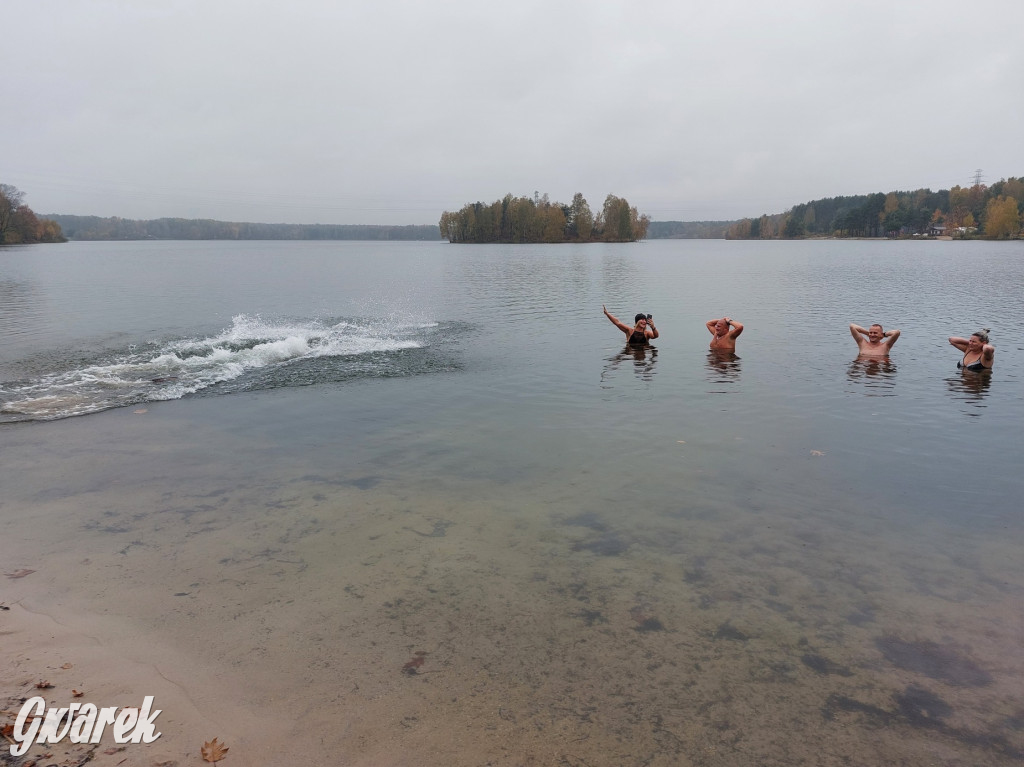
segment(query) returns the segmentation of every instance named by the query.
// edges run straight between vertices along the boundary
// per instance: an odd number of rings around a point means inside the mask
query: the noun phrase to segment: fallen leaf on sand
[[[50,689],[54,687],[54,685],[44,680],[42,680],[35,684],[36,689]]]
[[[7,724],[0,727],[0,735],[9,740],[13,744],[16,742],[13,740],[14,728],[14,724]]]
[[[18,578],[22,578],[27,576],[36,572],[35,570],[29,569],[20,569],[13,572],[5,573],[6,577],[14,579]]]
[[[72,693],[73,697],[77,697],[75,698],[81,697],[84,695],[84,691],[79,691],[73,688]]]
[[[414,675],[418,673],[417,669],[421,667],[424,664],[427,653],[424,651],[418,651],[414,653],[414,656],[403,667],[402,672],[409,675]]]
[[[106,749],[103,753],[106,755],[113,755],[127,750],[127,746],[123,746],[118,748],[112,748]]]
[[[811,450],[810,453],[813,456],[823,456],[826,454],[822,451],[816,450]]]
[[[68,670],[74,667],[71,663],[64,663],[60,668],[64,670]]]
[[[202,757],[205,761],[215,763],[223,759],[229,748],[218,742],[217,737],[206,743],[202,746],[201,751]]]

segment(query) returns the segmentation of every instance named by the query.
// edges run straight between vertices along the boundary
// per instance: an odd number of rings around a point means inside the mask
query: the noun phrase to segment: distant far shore
[[[66,238],[77,241],[137,241],[154,240],[187,241],[220,240],[255,241],[265,240],[290,241],[418,241],[444,242],[437,225],[360,225],[276,224],[229,222],[206,219],[165,218],[148,220],[57,214],[45,214],[45,218],[57,221]],[[726,232],[735,222],[729,221],[665,222],[651,221],[645,239],[727,239]],[[892,237],[840,237],[820,234],[816,235],[782,239],[786,241],[821,240],[892,241]],[[921,235],[896,239],[946,241],[957,239],[947,235],[933,236]]]
[[[60,214],[46,214],[46,218],[56,221],[67,239],[79,241],[162,240],[286,240],[443,241],[439,227],[435,225],[342,225],[229,222],[207,219],[164,218],[145,220]],[[647,239],[724,239],[726,231],[735,221],[703,221],[693,222],[650,222]]]
[[[45,216],[57,222],[68,239],[81,241],[148,240],[419,240],[441,241],[440,232],[436,225],[334,225],[312,224],[273,224],[219,221],[207,219],[164,218],[147,220],[55,214]]]

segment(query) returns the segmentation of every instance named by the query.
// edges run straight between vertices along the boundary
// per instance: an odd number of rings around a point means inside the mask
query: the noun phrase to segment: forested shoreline
[[[452,243],[551,243],[574,242],[633,242],[646,238],[650,219],[622,198],[609,194],[600,212],[595,215],[581,193],[576,193],[570,204],[551,202],[548,195],[535,193],[533,198],[507,196],[490,204],[479,202],[468,204],[458,211],[442,213],[439,224],[441,236]]]
[[[24,203],[25,195],[17,187],[0,183],[0,245],[67,242],[58,223],[48,218],[40,218]]]
[[[737,221],[651,221],[648,228],[647,239],[725,239],[727,230],[734,225]]]
[[[440,240],[436,227],[428,225],[334,225],[312,224],[276,224],[229,222],[206,219],[165,218],[145,220],[52,214],[51,218],[59,224],[68,238],[76,240],[141,240],[154,239],[179,240]]]
[[[987,186],[981,183],[934,192],[927,189],[821,199],[795,206],[785,213],[742,219],[727,228],[726,239],[796,239],[808,237],[884,237],[891,238],[925,236],[982,237],[988,239],[1011,239],[1020,236],[1024,201],[1024,179],[1011,177]]]
[[[489,204],[478,202],[442,214],[438,225],[363,225],[273,224],[178,218],[140,219],[54,214],[36,215],[24,202],[25,194],[9,184],[0,184],[0,244],[22,244],[90,240],[351,240],[446,241],[454,243],[492,243],[631,242],[643,239],[722,239],[885,238],[941,236],[993,239],[1020,238],[1024,224],[1024,177],[1010,177],[987,186],[982,183],[933,192],[929,189],[825,198],[796,205],[785,212],[731,221],[652,221],[624,199],[610,194],[596,215],[579,192],[568,205],[551,201],[547,194],[521,198],[510,195]]]

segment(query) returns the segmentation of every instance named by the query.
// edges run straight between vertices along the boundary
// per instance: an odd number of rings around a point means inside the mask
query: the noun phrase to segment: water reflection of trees
[[[656,346],[626,345],[623,350],[608,358],[601,375],[601,382],[605,383],[608,376],[617,371],[624,362],[632,361],[634,374],[643,381],[651,381],[655,372],[658,351]]]
[[[740,358],[733,350],[719,350],[713,349],[708,352],[706,360],[707,370],[710,384],[738,383],[741,371]]]
[[[851,383],[862,385],[867,389],[866,394],[870,396],[894,396],[896,366],[888,357],[867,357],[859,356],[851,362],[847,372],[847,376]]]

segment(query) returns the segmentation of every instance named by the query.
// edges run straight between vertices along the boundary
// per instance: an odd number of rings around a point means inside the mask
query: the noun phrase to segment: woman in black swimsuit
[[[959,369],[974,372],[984,372],[992,369],[994,361],[994,347],[989,344],[988,328],[975,333],[968,339],[957,337],[949,337],[949,343],[964,353],[963,359],[957,365]]]
[[[635,326],[631,327],[622,322],[613,315],[603,306],[603,310],[606,317],[621,330],[626,334],[627,344],[640,346],[648,344],[650,339],[659,338],[659,333],[654,324],[651,315],[641,313],[635,314]]]

